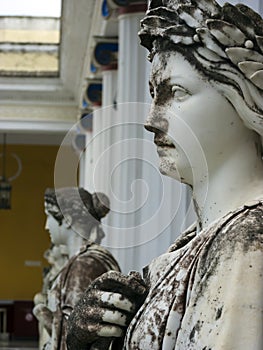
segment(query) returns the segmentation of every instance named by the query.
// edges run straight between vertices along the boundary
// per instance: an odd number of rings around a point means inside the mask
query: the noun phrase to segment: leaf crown
[[[141,40],[141,44],[147,48],[150,52],[150,61],[154,55],[153,44],[157,37],[167,39],[171,42],[177,45],[190,45],[195,46],[197,51],[201,51],[205,47],[214,61],[228,61],[234,66],[255,86],[263,91],[263,20],[260,15],[244,4],[232,5],[227,3],[221,7],[215,0],[151,0],[146,16],[141,22],[141,30],[139,34]]]

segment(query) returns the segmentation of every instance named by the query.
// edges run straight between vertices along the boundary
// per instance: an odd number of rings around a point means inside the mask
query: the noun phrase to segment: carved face
[[[45,229],[49,231],[51,240],[51,242],[57,245],[61,244],[65,244],[63,237],[63,235],[61,231],[61,227],[56,219],[50,214],[46,211],[47,218],[46,220]]]
[[[154,141],[157,146],[157,151],[160,158],[160,169],[162,173],[188,184],[193,185],[193,175],[196,171],[205,176],[205,166],[210,171],[221,165],[227,159],[229,152],[238,140],[240,132],[244,125],[233,107],[209,82],[206,78],[194,68],[190,64],[180,53],[168,52],[156,53],[153,61],[150,82],[150,90],[153,100],[149,116],[145,125],[148,130],[154,132],[155,136]]]

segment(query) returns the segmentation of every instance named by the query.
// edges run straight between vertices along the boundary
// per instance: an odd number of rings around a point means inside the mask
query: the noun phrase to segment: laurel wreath
[[[239,4],[235,6],[227,3],[222,7],[213,0],[181,0],[175,1],[163,0],[152,0],[149,6],[146,16],[141,22],[141,30],[139,34],[142,45],[151,51],[153,43],[156,37],[160,37],[167,38],[175,44],[191,45],[195,45],[201,48],[205,47],[207,53],[208,59],[212,56],[219,61],[227,60],[242,72],[247,79],[258,88],[263,90],[263,21],[261,16],[245,5]]]

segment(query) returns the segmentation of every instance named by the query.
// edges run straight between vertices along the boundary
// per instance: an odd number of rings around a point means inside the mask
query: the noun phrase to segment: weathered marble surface
[[[63,268],[67,262],[69,258],[68,253],[66,246],[61,246],[52,245],[51,248],[44,252],[44,256],[47,260],[50,265],[49,270],[44,274],[43,279],[43,283],[41,292],[37,293],[34,297],[34,301],[35,305],[33,311],[38,320],[39,326],[39,349],[42,349],[45,343],[50,339],[51,333],[52,315],[50,314],[48,302],[48,294],[52,285]]]
[[[45,349],[50,349],[54,350],[58,349],[62,350],[67,349],[66,342],[68,318],[77,302],[82,294],[88,287],[92,281],[104,273],[110,270],[114,270],[119,271],[119,267],[116,261],[108,251],[102,247],[96,244],[88,244],[80,249],[79,253],[72,257],[59,275],[52,287],[49,293],[49,309],[52,313],[51,334],[51,338],[48,344],[46,344]]]
[[[79,298],[92,281],[104,273],[111,270],[120,271],[118,264],[110,252],[98,245],[104,236],[100,221],[109,211],[109,200],[104,194],[100,193],[91,194],[87,191],[81,188],[69,188],[53,189],[47,189],[45,195],[45,211],[47,216],[46,229],[49,231],[51,240],[54,245],[62,245],[67,248],[69,259],[63,268],[54,275],[51,285],[48,290],[47,300],[47,304],[39,304],[35,306],[34,313],[44,326],[49,338],[42,349],[62,350],[66,349],[67,323],[68,318]]]
[[[98,341],[120,342],[126,332],[123,350],[263,350],[262,320],[263,304],[263,164],[262,158],[263,118],[263,19],[244,4],[219,6],[214,0],[152,0],[142,24],[140,35],[142,45],[148,49],[152,68],[150,76],[150,89],[152,104],[145,125],[146,129],[153,133],[160,161],[159,168],[162,173],[190,186],[197,216],[196,229],[184,234],[177,240],[168,253],[156,259],[149,265],[145,275],[147,297],[138,311],[126,294],[126,288],[123,297],[124,302],[132,305],[128,312],[123,304],[115,306],[121,291],[107,290],[112,293],[106,304],[102,304],[104,296],[103,286],[93,285],[81,302],[83,310],[89,310],[89,298],[100,300],[94,311],[97,318],[88,312],[81,318],[71,318],[71,330],[85,330],[83,338],[79,339],[80,348],[97,349],[109,349],[107,344],[96,345]],[[110,324],[106,329],[105,320]]]
[[[92,283],[75,307],[69,319],[69,323],[67,345],[69,350],[80,349],[108,349],[113,340],[120,337],[112,346],[111,349],[122,349],[123,335],[134,314],[144,301],[148,291],[148,288],[138,272],[131,272],[127,277],[116,271],[112,271],[101,276]]]
[[[170,249],[168,253],[157,258],[148,266],[145,277],[149,284],[150,291],[143,305],[129,326],[126,338],[124,349],[164,349],[168,350],[225,349],[262,349],[263,341],[262,327],[263,287],[262,279],[263,265],[263,201],[259,201],[254,204],[247,205],[220,219],[198,234],[193,230],[182,235]]]

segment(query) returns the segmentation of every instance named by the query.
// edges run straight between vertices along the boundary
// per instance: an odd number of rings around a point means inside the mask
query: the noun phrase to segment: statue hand
[[[34,306],[33,311],[34,316],[39,320],[41,320],[42,319],[44,314],[48,313],[52,313],[51,312],[44,303],[38,303],[38,304]]]
[[[131,320],[145,299],[148,291],[146,286],[139,273],[135,272],[131,272],[128,276],[123,275],[119,272],[115,271],[111,271],[104,274],[93,282],[83,295],[82,299],[78,302],[69,318],[68,325],[68,334],[67,341],[68,349],[86,349],[93,344],[97,340],[102,338],[111,340],[123,336]]]
[[[52,325],[53,319],[53,314],[51,310],[44,304],[42,303],[38,303],[33,309],[33,313],[39,322],[42,322],[44,327],[47,331],[50,336],[51,334]]]

